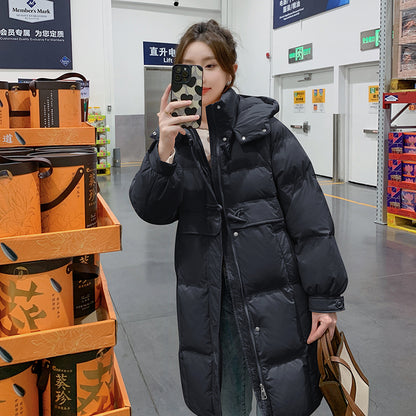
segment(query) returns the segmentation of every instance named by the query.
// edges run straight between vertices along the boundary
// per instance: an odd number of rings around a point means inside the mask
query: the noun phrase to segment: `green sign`
[[[373,30],[372,30],[361,32],[360,37],[361,39],[360,48],[363,52],[365,50],[375,49],[380,47],[380,29],[375,29]]]
[[[308,44],[289,49],[289,64],[297,62],[301,62],[307,60],[311,60],[312,58],[312,43]]]

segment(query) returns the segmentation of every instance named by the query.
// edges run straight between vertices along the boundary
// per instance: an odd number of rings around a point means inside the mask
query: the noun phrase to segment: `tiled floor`
[[[351,347],[370,380],[371,388],[370,414],[374,416],[416,416],[416,406],[413,402],[416,391],[416,363],[414,356],[416,349],[416,234],[399,231],[374,223],[376,191],[372,188],[351,184],[333,184],[322,177],[320,181],[335,222],[337,239],[351,281],[345,294],[347,310],[338,315],[339,328],[345,330]],[[116,352],[132,405],[132,416],[188,416],[192,415],[183,402],[177,360],[178,341],[177,336],[175,302],[175,277],[173,265],[173,253],[176,225],[162,226],[149,225],[136,216],[128,200],[129,185],[138,167],[112,168],[112,175],[98,179],[102,194],[123,226],[122,238],[123,251],[101,255],[102,262],[118,317],[118,341]],[[324,402],[313,416],[329,416],[330,412]]]

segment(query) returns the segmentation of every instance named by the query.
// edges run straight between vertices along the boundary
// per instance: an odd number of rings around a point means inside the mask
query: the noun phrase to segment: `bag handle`
[[[0,163],[17,162],[36,162],[44,165],[48,168],[46,171],[38,173],[38,177],[41,179],[49,177],[52,173],[53,172],[53,168],[52,164],[49,159],[43,157],[31,156],[12,156],[14,157],[4,156],[0,155]]]
[[[365,416],[364,414],[355,402],[356,394],[356,381],[353,373],[349,365],[346,361],[339,357],[334,355],[330,355],[330,351],[333,351],[329,333],[327,330],[322,338],[318,340],[318,352],[320,349],[322,353],[320,357],[318,354],[318,362],[319,370],[322,375],[327,373],[324,368],[325,364],[329,367],[330,370],[337,379],[340,377],[335,375],[339,374],[339,371],[334,372],[335,369],[332,363],[336,363],[343,366],[350,372],[351,376],[352,383],[350,392],[347,391],[344,386],[340,383],[341,388],[348,405],[346,415],[344,416],[352,416],[352,412],[354,412],[355,416]],[[322,374],[321,370],[325,370]],[[324,363],[322,357],[324,357]]]
[[[56,78],[39,78],[35,80],[30,81],[29,86],[30,91],[31,91],[33,96],[35,97],[36,95],[36,82],[39,81],[58,81],[76,77],[76,78],[80,78],[83,82],[87,82],[87,80],[84,75],[74,72],[71,72],[63,74],[62,75]]]
[[[91,264],[76,263],[72,263],[72,264],[68,266],[73,273],[78,273],[82,274],[83,279],[81,280],[88,280],[97,278],[100,274],[100,269],[98,266]]]
[[[54,200],[48,203],[41,204],[41,212],[47,211],[55,207],[61,203],[62,201],[66,199],[77,185],[83,176],[84,174],[84,169],[85,168],[82,167],[78,168],[74,176],[69,184],[63,192]]]

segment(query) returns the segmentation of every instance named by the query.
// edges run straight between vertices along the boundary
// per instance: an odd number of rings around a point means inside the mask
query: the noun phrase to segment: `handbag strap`
[[[350,408],[346,410],[349,412],[349,415],[346,412],[346,416],[352,415],[351,411],[352,412],[354,412],[355,416],[366,416],[361,410],[349,394],[345,388],[341,385],[343,392],[344,395],[348,403],[348,408]]]

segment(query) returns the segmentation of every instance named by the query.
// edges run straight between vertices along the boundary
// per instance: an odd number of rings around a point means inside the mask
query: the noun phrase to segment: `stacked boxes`
[[[95,206],[92,224],[78,222],[80,214],[73,214],[77,221],[68,228],[43,229],[45,218],[41,218],[42,228],[15,230],[5,233],[5,223],[0,221],[0,337],[0,415],[38,416],[83,415],[130,416],[131,412],[126,392],[113,352],[116,341],[116,316],[111,301],[104,274],[100,266],[97,253],[121,250],[121,226],[101,196],[95,193],[96,180],[95,176],[96,166],[71,165],[77,172],[64,192],[59,191],[59,196],[52,196],[44,203],[37,197],[36,209],[51,216],[50,211],[68,201],[72,194],[84,202],[83,207]],[[27,214],[14,222],[24,224],[31,211],[25,201],[28,193],[25,186],[19,185],[20,194],[9,185],[28,171],[41,181],[47,177],[39,158],[57,161],[49,175],[51,179],[68,166],[64,164],[74,153],[52,148],[64,145],[95,145],[96,128],[81,122],[79,111],[80,101],[74,100],[77,111],[76,121],[64,127],[11,127],[10,123],[0,127],[0,151],[6,148],[31,149],[32,155],[24,156],[24,160],[0,162],[0,177],[5,178],[0,189],[0,208],[12,208],[11,213],[22,210]],[[55,218],[60,220],[74,211],[71,206]],[[22,172],[15,166],[21,163],[29,164]],[[83,291],[77,295],[80,302],[74,302],[81,283]],[[55,178],[60,185],[64,183],[63,179]],[[17,170],[13,176],[10,172],[12,168]],[[19,198],[3,198],[6,196],[19,196]],[[87,257],[97,258],[89,263]],[[50,146],[46,153],[44,146]]]
[[[390,185],[387,189],[387,206],[392,208],[396,208],[400,209],[401,207],[401,189],[397,187],[390,187]]]
[[[396,0],[395,4],[393,54],[393,78],[401,78],[403,79],[416,77],[416,0]]]
[[[388,146],[389,150],[388,171],[388,178],[389,184],[387,190],[387,205],[388,209],[398,209],[403,210],[402,215],[407,215],[411,212],[413,216],[416,212],[416,132],[390,132],[389,137]]]

